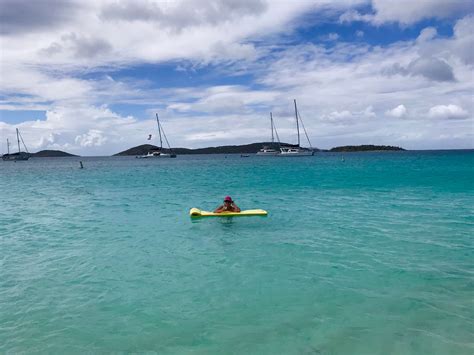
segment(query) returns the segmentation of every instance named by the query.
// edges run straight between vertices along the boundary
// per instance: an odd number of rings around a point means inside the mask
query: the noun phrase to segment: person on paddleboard
[[[240,208],[237,206],[230,196],[226,196],[224,199],[224,203],[217,208],[216,208],[214,212],[216,213],[227,212],[241,212]]]

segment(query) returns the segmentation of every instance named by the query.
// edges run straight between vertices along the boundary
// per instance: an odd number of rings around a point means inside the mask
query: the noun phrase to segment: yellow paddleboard
[[[191,208],[189,213],[191,218],[208,217],[223,217],[246,216],[267,216],[267,211],[260,209],[244,210],[240,212],[225,212],[217,213],[206,211],[201,210],[197,208]]]

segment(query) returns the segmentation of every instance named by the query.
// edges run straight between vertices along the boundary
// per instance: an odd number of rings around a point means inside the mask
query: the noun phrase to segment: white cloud
[[[390,0],[372,0],[373,13],[367,13],[363,14],[353,9],[346,11],[338,18],[341,23],[357,21],[369,22],[378,25],[394,22],[399,23],[405,26],[415,23],[424,19],[437,18],[450,18],[472,12],[474,11],[474,6],[471,1],[461,0],[423,0],[419,1],[405,0],[400,0],[396,1]]]
[[[76,136],[75,141],[77,143],[82,147],[89,147],[100,146],[107,142],[107,138],[105,137],[104,136],[102,131],[95,129],[90,129],[86,134]]]
[[[407,70],[411,73],[415,75],[421,75],[429,79],[439,81],[453,81],[455,80],[452,67],[445,61],[434,57],[421,57],[416,59],[409,63]]]
[[[268,5],[267,1],[259,0],[221,1],[210,2],[203,0],[196,0],[192,2],[186,1],[178,1],[170,2],[164,6],[158,2],[132,2],[123,0],[114,2],[106,2],[101,10],[100,17],[104,20],[135,22],[139,21],[156,23],[165,28],[169,28],[179,31],[188,27],[195,27],[204,24],[218,24],[224,22],[230,21],[236,18],[248,16],[256,16],[266,11]]]
[[[436,28],[432,27],[426,27],[421,31],[419,37],[418,35],[417,41],[422,42],[428,41],[431,40],[437,36],[437,32]]]
[[[438,105],[431,107],[428,113],[429,117],[437,119],[465,119],[469,117],[469,113],[461,107],[453,104],[447,105]]]
[[[375,15],[373,22],[378,24],[386,22],[398,22],[402,24],[411,24],[419,21],[423,19],[434,18],[448,18],[453,16],[465,14],[467,12],[472,11],[474,7],[470,1],[462,0],[431,0],[427,1],[423,0],[419,1],[405,0],[391,1],[393,0],[372,0],[372,5],[375,11]]]
[[[398,105],[398,106],[390,110],[386,111],[386,115],[393,117],[400,118],[405,117],[407,114],[407,110],[405,106],[403,105]]]
[[[322,120],[328,122],[347,125],[351,125],[375,118],[377,114],[373,110],[373,106],[369,106],[364,109],[359,111],[351,111],[347,110],[337,111],[333,111],[328,114],[322,115]]]
[[[462,60],[466,64],[474,65],[474,50],[473,52],[474,44],[474,15],[470,15],[465,17],[458,21],[454,27],[454,35],[456,39],[451,45],[449,49]]]
[[[74,20],[74,16],[80,9],[80,3],[77,1],[66,0],[60,1],[30,1],[8,0],[2,0],[0,3],[0,22],[2,25],[0,28],[0,34],[5,34],[26,33],[34,31],[46,31],[52,28],[56,28],[68,22]]]
[[[11,26],[2,39],[2,59],[3,63],[37,64],[55,66],[54,70],[77,68],[92,68],[105,65],[121,66],[128,63],[154,63],[173,59],[236,60],[242,59],[242,51],[249,51],[252,56],[252,46],[244,41],[250,36],[262,36],[279,30],[297,16],[320,5],[305,1],[294,4],[282,2],[270,3],[266,1],[216,1],[210,2],[201,0],[168,2],[152,1],[131,2],[102,0],[103,1],[69,1],[70,7],[59,6],[57,11],[37,11],[41,21],[28,12],[24,12],[18,2],[10,1],[3,8],[13,9],[8,22]],[[53,21],[55,26],[47,27],[47,21]],[[24,25],[20,28],[15,25],[18,21]],[[31,4],[28,8],[42,7]],[[42,32],[34,32],[40,27]]]
[[[320,36],[320,40],[325,41],[329,41],[329,42],[333,41],[337,41],[339,38],[340,37],[339,34],[333,32],[326,35]]]
[[[36,145],[37,150],[38,149],[42,149],[48,147],[54,146],[60,135],[61,134],[55,133],[50,133],[46,135],[41,135],[39,144]]]
[[[335,121],[346,120],[352,118],[353,116],[351,112],[347,110],[342,110],[344,111],[334,111],[332,112],[327,116],[330,121]]]
[[[167,108],[183,113],[194,111],[198,111],[202,113],[212,113],[217,114],[234,112],[247,113],[252,111],[252,106],[270,105],[276,98],[280,94],[276,91],[266,90],[251,90],[243,86],[233,85],[222,85],[194,91],[189,91],[184,94],[187,99],[192,98],[193,102],[170,104]],[[184,101],[189,101],[188,99]]]
[[[353,9],[351,9],[347,11],[340,15],[339,20],[340,23],[348,23],[356,21],[366,22],[370,22],[374,19],[372,14],[362,14],[357,11]]]
[[[375,118],[376,116],[375,111],[374,113],[373,108],[372,106],[368,106],[362,113],[362,116],[368,118]]]

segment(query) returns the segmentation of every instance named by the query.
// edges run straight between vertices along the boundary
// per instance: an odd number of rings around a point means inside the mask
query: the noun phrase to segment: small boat
[[[246,154],[245,154],[241,154],[240,157],[242,158],[246,158],[251,156]]]
[[[139,156],[136,158],[176,158],[176,154],[166,153],[162,152],[158,150],[153,150],[155,151],[150,151],[145,155]]]
[[[176,154],[174,154],[170,146],[167,138],[163,128],[159,120],[158,114],[156,112],[156,117],[159,135],[160,141],[160,147],[157,149],[151,150],[145,155],[137,156],[137,158],[176,158]],[[164,138],[168,147],[168,152],[164,152],[163,149],[163,138]],[[151,138],[151,134],[150,137],[148,138]]]
[[[296,102],[294,99],[295,114],[297,130],[298,142],[297,146],[284,146],[280,147],[280,152],[279,156],[285,157],[302,156],[314,156],[314,151],[306,131],[302,120],[298,113]],[[304,132],[310,146],[310,148],[301,147],[299,122],[301,122]]]
[[[30,155],[21,135],[18,129],[18,127],[16,130],[18,146],[18,153],[10,153],[10,143],[8,139],[7,140],[7,150],[8,152],[2,156],[2,160],[7,161],[25,161],[29,159]],[[26,154],[25,152],[21,152],[20,147],[20,138],[26,151]]]
[[[314,155],[314,151],[310,149],[306,148],[298,147],[282,147],[281,150],[281,156],[312,156]]]
[[[279,143],[279,138],[273,121],[272,114],[270,111],[271,131],[271,146],[267,145],[264,145],[256,154],[256,155],[263,156],[274,156],[280,154],[280,151],[277,150],[272,147],[275,145],[274,138],[274,132],[275,132]]]

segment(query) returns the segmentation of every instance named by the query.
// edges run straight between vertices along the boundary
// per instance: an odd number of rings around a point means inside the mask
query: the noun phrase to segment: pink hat
[[[226,196],[224,199],[224,201],[228,201],[233,202],[232,198],[230,196]]]

